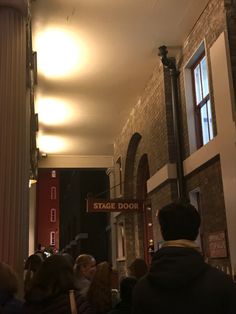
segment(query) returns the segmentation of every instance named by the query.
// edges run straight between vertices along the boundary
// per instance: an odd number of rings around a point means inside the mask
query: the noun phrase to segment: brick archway
[[[153,250],[153,234],[152,213],[151,202],[147,198],[147,181],[150,177],[149,165],[148,160],[148,155],[144,153],[140,159],[138,166],[137,173],[137,198],[145,200],[145,204],[143,212],[138,214],[138,223],[140,232],[138,233],[143,236],[139,238],[141,243],[142,243],[144,255],[144,258],[149,265],[151,261],[151,254]]]
[[[134,181],[135,183],[134,176],[134,169],[135,159],[137,151],[138,146],[142,137],[139,133],[134,133],[129,143],[128,149],[127,151],[125,167],[124,188],[124,196],[127,198],[133,198],[134,196]]]

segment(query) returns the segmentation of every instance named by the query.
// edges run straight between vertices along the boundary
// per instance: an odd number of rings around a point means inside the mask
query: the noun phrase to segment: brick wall
[[[208,257],[208,243],[207,238],[209,233],[212,233],[227,230],[226,216],[225,212],[224,197],[223,191],[221,170],[219,157],[216,157],[198,169],[186,178],[186,184],[188,192],[199,188],[200,194],[200,210],[202,222],[201,231],[203,234],[202,240],[204,255]],[[208,261],[212,264],[229,265],[229,259],[227,258],[223,260],[218,260],[216,259]]]
[[[144,153],[147,153],[150,172],[150,176],[154,175],[159,169],[167,163],[175,161],[175,150],[172,126],[172,114],[170,77],[168,71],[164,69],[159,60],[158,61],[152,75],[138,102],[133,108],[121,133],[117,138],[115,142],[115,161],[120,155],[122,158],[122,170],[132,167],[132,177],[129,178],[133,185],[132,197],[136,196],[135,188],[138,164],[141,157]],[[180,70],[179,85],[180,106],[182,114],[183,140],[183,154],[185,159],[190,155],[189,146],[186,109],[184,78],[183,69],[203,41],[205,41],[206,47],[206,55],[209,56],[209,49],[221,33],[227,29],[226,19],[225,0],[211,0],[183,44],[182,51],[176,60],[178,69]],[[207,235],[208,233],[227,229],[219,157],[204,165],[196,171],[192,173],[186,178],[187,192],[191,191],[197,187],[200,189],[203,224],[203,241],[205,253],[207,250]],[[147,195],[153,209],[154,243],[156,248],[161,239],[162,240],[156,219],[156,210],[177,198],[176,184],[175,180],[169,180]],[[127,262],[133,259],[136,253],[134,248],[135,238],[134,217],[126,215],[126,240]],[[135,150],[135,155],[131,166],[126,158],[130,140],[135,133],[140,134],[140,140]],[[212,103],[213,119],[215,135],[217,132],[214,111],[214,95],[212,94],[211,71],[210,62],[208,62],[209,70],[209,76],[210,94]],[[229,258],[209,262],[213,264],[218,263],[229,266]],[[140,224],[142,217],[138,218]],[[233,26],[231,31],[234,33]],[[142,238],[138,239],[141,243]]]
[[[150,79],[147,84],[145,89],[140,99],[133,109],[121,133],[115,141],[115,161],[122,155],[122,169],[130,172],[129,175],[123,173],[126,182],[124,185],[126,188],[125,197],[136,197],[137,179],[138,165],[143,154],[147,153],[149,170],[151,176],[159,169],[163,166],[170,160],[174,161],[174,144],[172,135],[171,90],[169,73],[163,67],[159,59],[157,59],[157,64]],[[143,228],[142,226],[143,218],[141,213],[136,219],[133,214],[125,214],[126,251],[127,265],[138,255],[134,243],[139,242],[139,256],[143,256]],[[136,138],[140,138],[137,145],[134,150],[134,158],[130,157],[130,141],[134,134]],[[130,186],[132,183],[132,189]]]
[[[131,139],[134,133],[140,134],[142,138],[138,146],[135,162],[135,170],[141,157],[146,152],[148,153],[148,157],[150,173],[151,176],[159,169],[168,162],[171,143],[167,135],[167,127],[166,118],[170,113],[171,102],[170,83],[170,79],[159,60],[157,58],[157,64],[152,76],[145,89],[140,99],[131,112],[121,133],[115,141],[114,150],[114,157],[116,161],[120,155],[122,158],[122,169],[125,169],[125,160],[130,139]],[[164,77],[166,77],[166,81],[164,85]],[[172,130],[168,130],[170,134]]]

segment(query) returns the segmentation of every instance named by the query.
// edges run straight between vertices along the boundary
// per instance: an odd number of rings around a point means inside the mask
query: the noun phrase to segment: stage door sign
[[[112,200],[112,199],[107,200],[101,199],[94,199],[91,198],[87,199],[87,212],[115,212],[142,211],[144,205],[142,200],[132,200],[116,199]]]

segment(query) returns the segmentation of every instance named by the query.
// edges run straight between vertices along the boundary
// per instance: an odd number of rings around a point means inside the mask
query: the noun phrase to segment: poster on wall
[[[209,258],[225,258],[227,257],[227,253],[226,238],[225,231],[219,231],[221,232],[212,233],[208,234],[208,244],[209,254]]]

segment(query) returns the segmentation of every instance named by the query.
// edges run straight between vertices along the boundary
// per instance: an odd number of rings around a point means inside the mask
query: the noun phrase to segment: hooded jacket
[[[174,247],[164,247],[155,253],[149,273],[139,281],[134,290],[133,307],[132,314],[215,314],[236,314],[236,287],[231,278],[218,270],[210,266],[204,262],[203,258],[198,251],[192,248]]]

